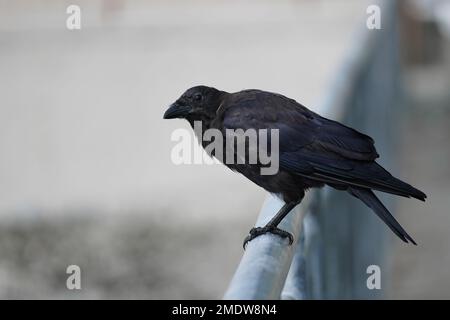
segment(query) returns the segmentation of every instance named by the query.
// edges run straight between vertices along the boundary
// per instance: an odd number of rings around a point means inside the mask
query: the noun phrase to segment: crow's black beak
[[[191,110],[191,106],[182,105],[176,102],[175,102],[168,108],[164,114],[163,118],[166,119],[180,118],[184,118],[189,114]]]

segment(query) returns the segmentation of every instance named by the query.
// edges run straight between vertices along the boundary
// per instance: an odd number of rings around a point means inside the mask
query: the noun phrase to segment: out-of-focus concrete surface
[[[405,245],[396,240],[392,258],[393,272],[389,287],[391,288],[390,297],[398,299],[450,299],[450,196],[450,42],[450,38],[443,38],[441,59],[433,63],[407,68],[404,75],[407,108],[400,132],[402,136],[399,146],[400,164],[401,171],[399,175],[407,181],[416,181],[415,185],[429,195],[425,204],[411,199],[398,199],[397,217],[418,243],[418,247]]]
[[[107,214],[102,215],[95,211],[86,211],[64,217],[60,215],[40,220],[35,218],[7,223],[2,222],[0,229],[0,293],[2,299],[45,299],[49,298],[66,299],[197,299],[220,298],[234,270],[241,251],[241,239],[245,231],[240,221],[230,220],[215,225],[210,221],[184,226],[180,223],[169,223],[151,217],[151,211],[143,212],[129,212],[130,216],[117,216],[112,218]],[[76,263],[81,269],[81,290],[67,290],[66,285],[66,267]],[[165,213],[176,215],[177,211]]]
[[[253,87],[282,93],[314,108],[347,49],[356,25],[364,26],[366,1],[106,1],[77,1],[82,11],[82,30],[69,32],[65,27],[66,8],[72,1],[0,1],[0,298],[221,298],[242,253],[242,240],[255,220],[266,193],[243,178],[221,166],[175,166],[170,160],[172,130],[188,126],[180,121],[162,121],[162,115],[166,107],[187,88],[199,84],[207,84],[229,91]],[[82,269],[82,291],[75,292],[65,289],[65,267],[77,263]]]

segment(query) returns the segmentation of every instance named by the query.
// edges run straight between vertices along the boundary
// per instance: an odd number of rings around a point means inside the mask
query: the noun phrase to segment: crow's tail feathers
[[[392,176],[390,178],[386,178],[387,189],[385,192],[396,194],[403,196],[408,197],[412,197],[417,199],[423,201],[427,198],[426,194],[410,185]],[[384,190],[379,190],[382,191]]]
[[[357,187],[349,187],[348,192],[365,203],[369,207],[378,215],[397,236],[403,241],[407,243],[410,242],[417,246],[416,243],[401,226],[397,221],[386,208],[382,203],[370,189]]]

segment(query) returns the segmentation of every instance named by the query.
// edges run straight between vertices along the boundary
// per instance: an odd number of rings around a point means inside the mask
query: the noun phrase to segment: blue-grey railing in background
[[[346,193],[325,188],[321,190],[310,191],[302,202],[281,222],[280,227],[294,235],[295,240],[292,246],[287,246],[287,241],[271,234],[258,237],[249,243],[246,250],[224,297],[226,299],[326,299],[377,298],[382,296],[382,290],[369,290],[366,285],[368,265],[379,265],[383,271],[386,258],[389,230],[370,210]],[[319,113],[330,118],[338,120],[372,136],[375,140],[377,149],[382,156],[379,162],[388,168],[392,167],[391,159],[387,157],[392,154],[392,124],[395,119],[395,108],[399,101],[400,86],[398,52],[397,1],[386,0],[378,3],[381,9],[382,29],[369,30],[364,23],[358,29],[351,48],[336,75],[320,106]],[[256,224],[262,227],[278,210],[282,204],[280,200],[270,196],[264,204]],[[388,198],[381,197],[389,208]]]

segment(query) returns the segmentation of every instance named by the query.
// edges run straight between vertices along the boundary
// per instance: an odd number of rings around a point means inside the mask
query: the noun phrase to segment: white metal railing
[[[278,299],[284,286],[297,245],[300,236],[305,212],[302,208],[306,207],[306,202],[304,202],[295,208],[279,225],[280,228],[289,232],[294,236],[294,242],[291,246],[287,246],[287,240],[271,234],[266,234],[258,237],[248,243],[239,267],[235,274],[227,292],[224,298],[241,299]],[[282,207],[283,202],[274,197],[270,196],[265,202],[257,221],[256,226],[262,226],[266,224],[278,210]]]
[[[224,299],[302,299],[345,298],[376,298],[381,296],[382,292],[369,291],[366,286],[366,267],[371,264],[383,265],[387,240],[386,229],[369,210],[341,192],[337,192],[328,188],[308,192],[303,201],[280,223],[280,227],[294,235],[294,244],[287,246],[287,240],[271,234],[266,234],[255,239],[249,243],[225,295]],[[382,30],[370,30],[361,25],[353,41],[353,45],[347,53],[319,108],[319,113],[327,117],[340,120],[372,135],[375,139],[377,148],[382,155],[389,155],[391,123],[395,116],[394,105],[399,103],[398,41],[398,35],[396,23],[397,11],[397,2],[393,0],[379,1],[382,14]],[[265,202],[255,226],[261,226],[267,223],[282,205],[281,201],[271,196]],[[391,165],[385,156],[380,163]]]

